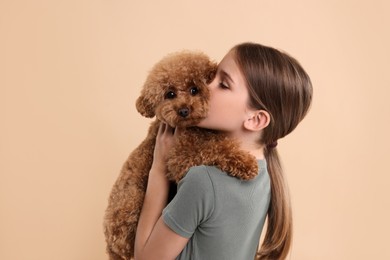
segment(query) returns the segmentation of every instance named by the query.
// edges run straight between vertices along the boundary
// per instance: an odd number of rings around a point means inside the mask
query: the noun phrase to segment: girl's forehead
[[[235,78],[241,80],[244,78],[244,75],[243,75],[241,70],[235,59],[235,56],[230,51],[222,60],[219,64],[218,67],[218,71],[220,72],[222,71],[227,74],[232,78],[234,79]]]
[[[229,53],[225,55],[225,56],[221,61],[218,66],[218,70],[222,70],[230,74],[235,74],[239,72],[239,68],[235,60],[235,59],[234,55],[229,52]]]
[[[234,52],[233,54],[230,50],[223,58],[220,63],[220,64],[222,63],[231,62],[233,61],[234,63]]]

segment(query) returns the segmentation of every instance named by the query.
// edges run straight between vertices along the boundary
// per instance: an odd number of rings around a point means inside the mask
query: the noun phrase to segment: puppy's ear
[[[153,98],[152,97],[151,93],[145,90],[145,88],[144,88],[137,100],[136,103],[136,108],[139,113],[143,116],[148,117],[146,118],[151,118],[155,116],[156,102],[157,101]]]

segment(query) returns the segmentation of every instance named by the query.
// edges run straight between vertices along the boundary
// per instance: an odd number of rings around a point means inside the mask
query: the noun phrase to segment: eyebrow
[[[220,73],[224,76],[232,83],[234,83],[233,79],[231,77],[226,71],[222,70],[220,70]]]

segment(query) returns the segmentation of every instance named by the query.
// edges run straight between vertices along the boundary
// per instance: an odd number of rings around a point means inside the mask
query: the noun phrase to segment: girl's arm
[[[168,193],[169,189],[169,183],[166,177],[166,155],[174,141],[174,130],[165,124],[161,124],[159,130],[156,140],[156,146],[154,152],[154,160],[150,171],[143,207],[141,212],[136,234],[135,245],[135,260],[174,259],[180,253],[188,241],[188,239],[180,236],[170,229],[164,222],[161,217],[162,211],[167,204]]]

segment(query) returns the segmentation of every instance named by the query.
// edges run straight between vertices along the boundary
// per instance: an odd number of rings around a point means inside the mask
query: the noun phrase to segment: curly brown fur
[[[153,67],[146,80],[136,104],[137,110],[144,116],[158,118],[151,124],[146,138],[129,156],[122,169],[120,174],[113,187],[110,195],[104,221],[104,226],[108,253],[111,260],[124,259],[131,259],[134,255],[134,244],[137,225],[144,198],[149,172],[153,158],[153,154],[156,136],[160,122],[164,122],[173,127],[185,127],[170,153],[168,163],[168,179],[177,183],[181,180],[190,167],[197,165],[213,165],[233,176],[245,180],[251,179],[257,175],[257,163],[254,157],[239,149],[240,145],[223,134],[215,131],[193,127],[207,116],[208,109],[209,91],[206,84],[212,79],[217,67],[206,55],[196,52],[180,52],[165,57]]]
[[[176,144],[170,152],[167,164],[168,170],[168,178],[176,182],[180,181],[190,167],[198,165],[206,165],[215,166],[219,168],[223,171],[232,176],[244,180],[249,180],[255,177],[258,173],[258,168],[255,157],[240,149],[239,144],[224,134],[215,131],[194,127],[189,127],[184,130],[178,138]]]

